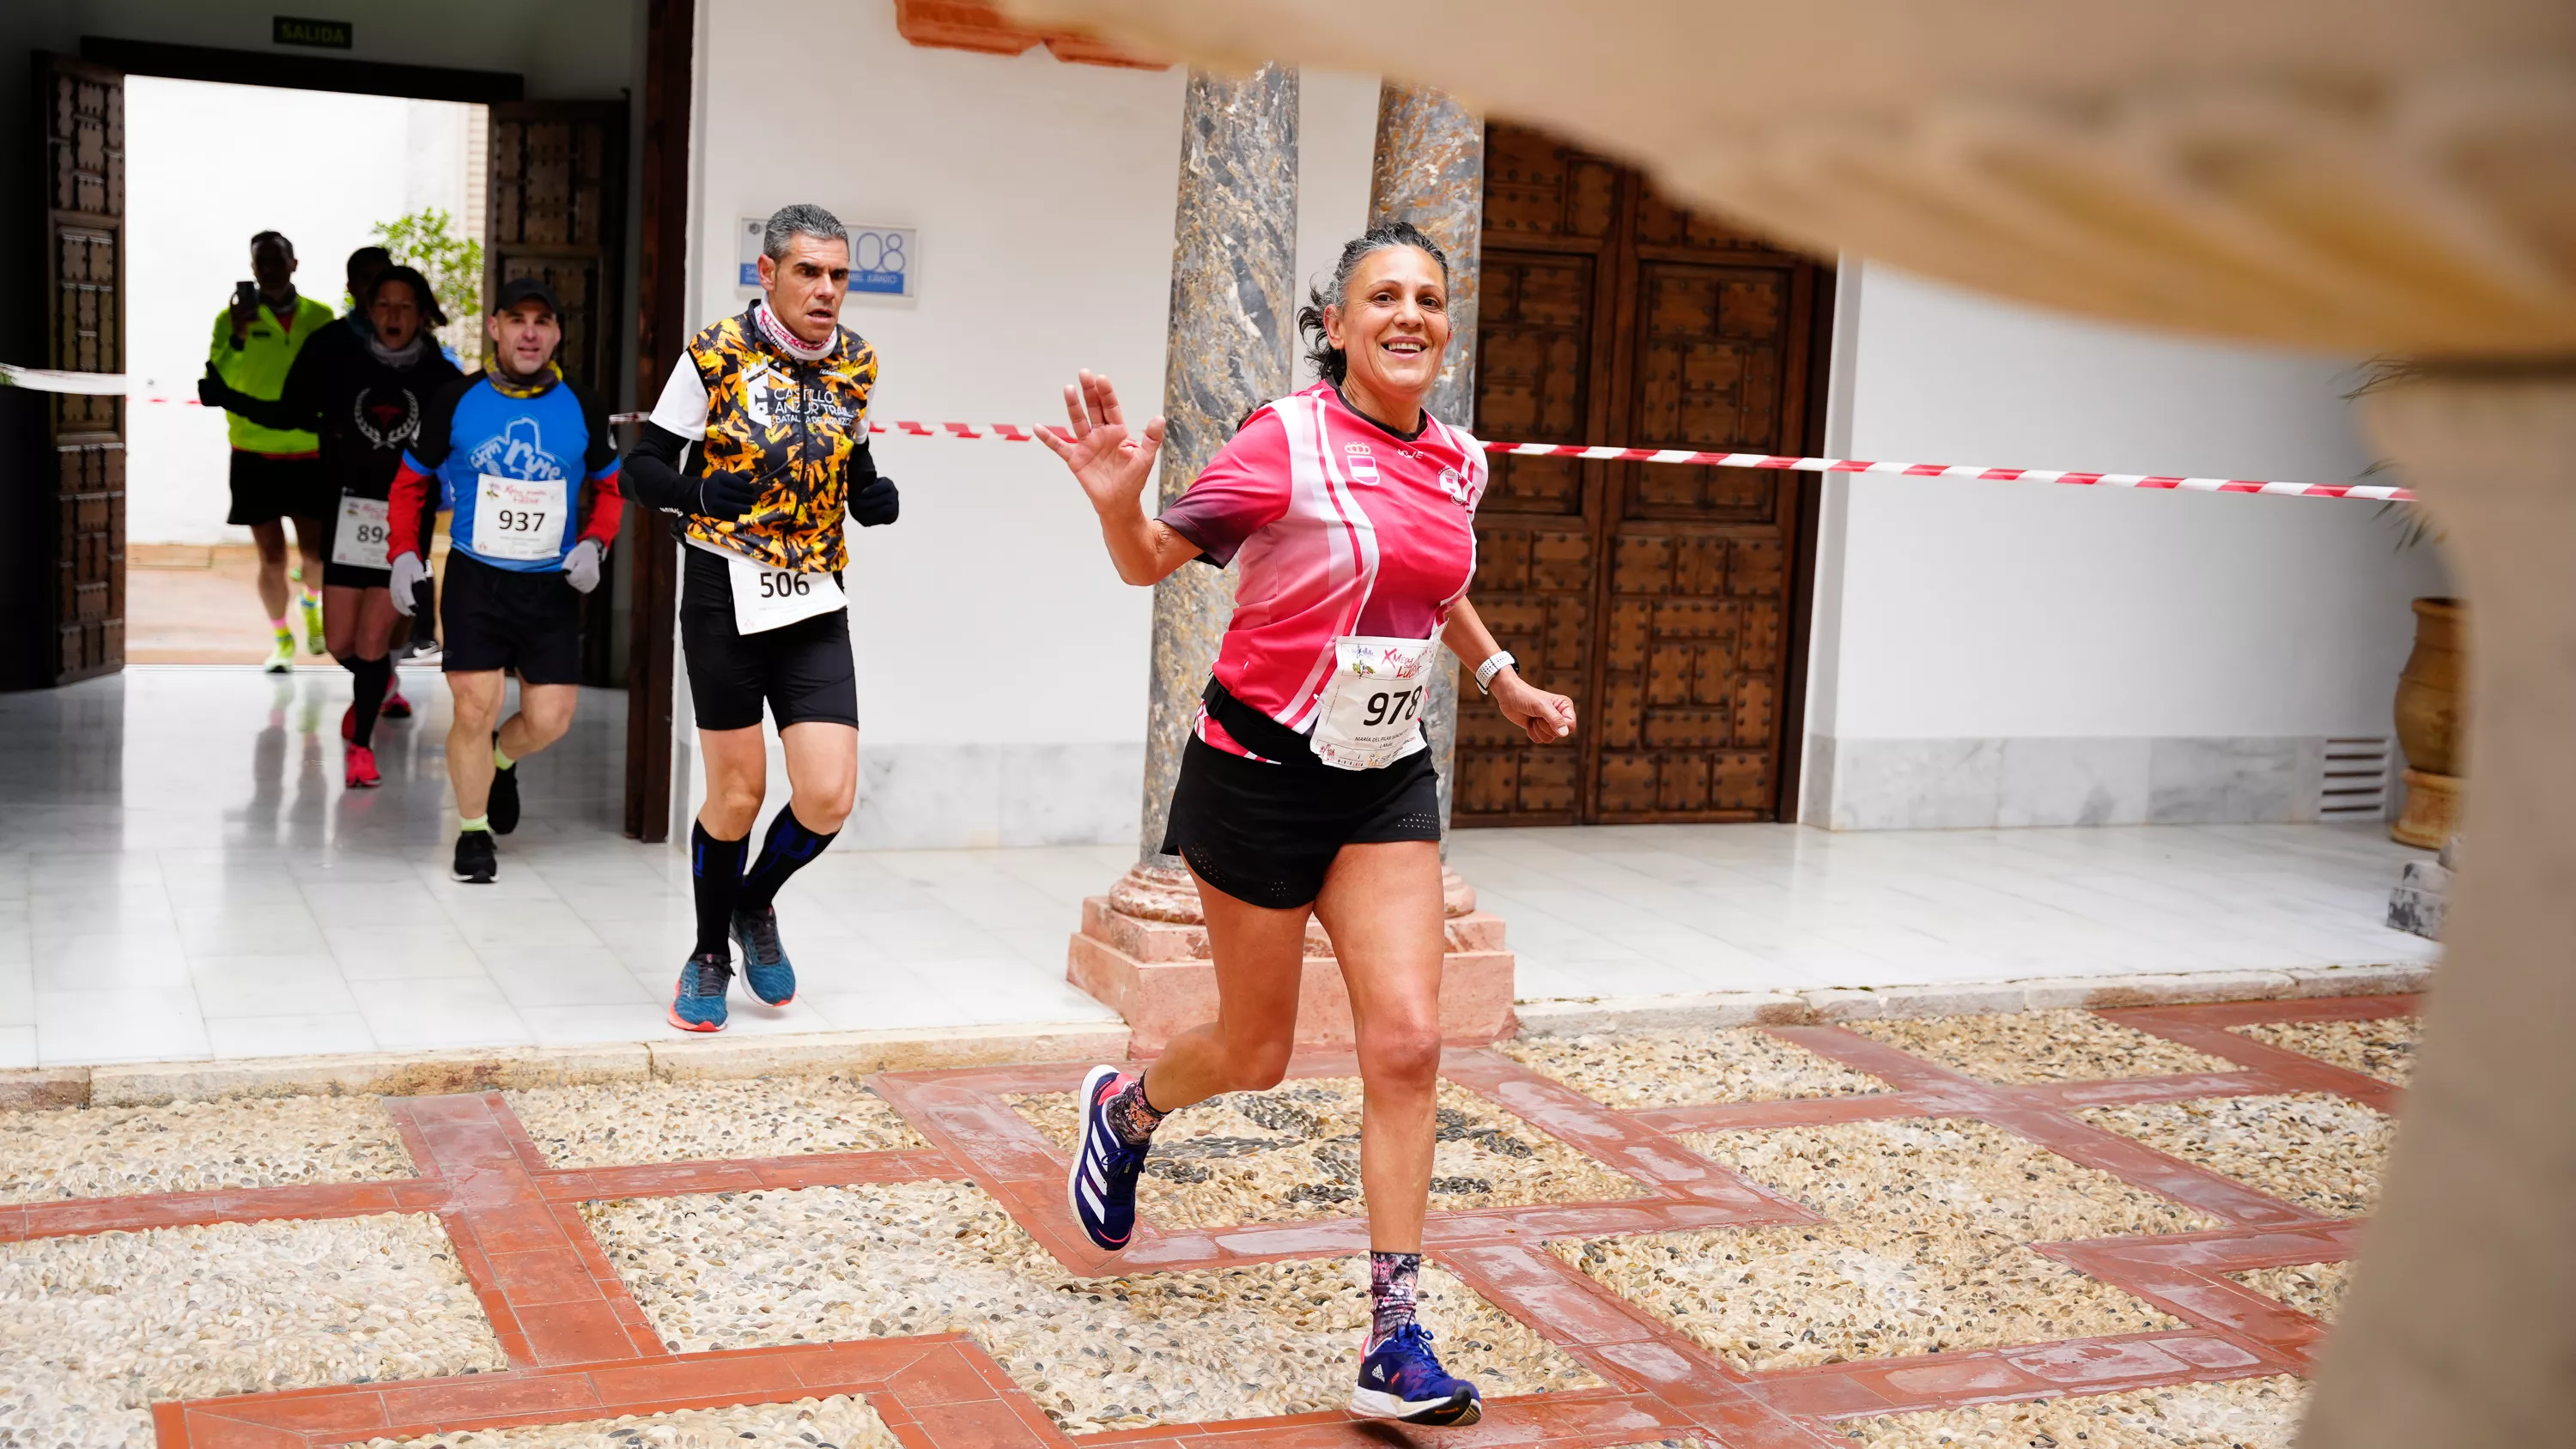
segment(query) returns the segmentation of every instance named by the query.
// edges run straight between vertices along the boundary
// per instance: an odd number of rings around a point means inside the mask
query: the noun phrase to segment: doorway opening
[[[126,439],[126,662],[255,665],[271,648],[269,629],[252,593],[257,557],[249,526],[229,522],[227,414],[197,404],[197,380],[207,367],[211,333],[248,264],[252,235],[273,229],[292,243],[297,292],[346,317],[357,303],[346,292],[343,261],[361,247],[384,246],[428,276],[450,321],[434,334],[442,351],[468,372],[481,364],[482,261],[491,109],[479,104],[135,76],[125,80],[126,370],[133,381]],[[299,637],[306,667],[336,667]],[[286,525],[290,568],[300,563],[292,521]]]
[[[291,776],[298,826],[327,815],[354,829],[372,818],[313,768],[350,693],[336,662],[310,648],[296,593],[287,604],[298,666],[260,685],[274,609],[253,590],[244,528],[229,526],[231,442],[223,415],[193,401],[257,232],[281,232],[295,248],[294,290],[319,308],[313,330],[346,322],[344,262],[355,247],[379,241],[425,274],[452,321],[444,336],[464,372],[482,366],[484,299],[516,276],[544,279],[561,301],[560,370],[613,405],[627,393],[625,270],[627,109],[625,101],[525,101],[516,75],[233,52],[91,37],[79,57],[39,56],[44,283],[45,367],[125,376],[133,390],[53,395],[42,413],[52,519],[28,546],[46,593],[25,683],[63,685],[115,673],[129,662],[212,665],[199,706],[174,701],[162,684],[154,727],[221,729],[255,696],[252,778],[206,777],[203,800],[237,820]],[[581,683],[609,689],[590,710],[603,741],[564,781],[614,830],[632,550],[622,546],[582,608]],[[414,799],[373,810],[371,829],[401,833],[407,813],[437,812],[445,691],[422,671],[410,767],[385,759],[390,784],[409,778]],[[301,733],[303,767],[281,775],[284,743]],[[289,560],[300,561],[294,523],[285,522]]]
[[[1533,677],[1574,697],[1585,723],[1574,749],[1537,748],[1487,709],[1461,712],[1453,819],[1460,825],[1772,821],[1795,819],[1817,495],[1814,476],[1797,472],[1499,456],[1477,516],[1476,606],[1503,645],[1530,663]],[[1499,123],[1488,126],[1480,283],[1476,421],[1480,435],[1513,441],[1802,454],[1821,447],[1833,270],[1669,201],[1636,172],[1535,131]]]

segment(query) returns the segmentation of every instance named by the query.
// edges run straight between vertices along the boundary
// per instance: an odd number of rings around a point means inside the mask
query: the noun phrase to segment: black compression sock
[[[353,702],[354,710],[352,744],[371,748],[373,731],[392,677],[392,666],[389,659],[380,657],[375,659],[343,660],[343,664],[353,678]]]
[[[730,960],[730,921],[742,883],[743,862],[749,837],[727,841],[714,838],[700,822],[692,828],[693,893],[697,923],[696,952]]]
[[[755,913],[769,907],[789,876],[820,854],[838,833],[813,833],[796,819],[792,804],[777,812],[759,855],[744,876],[736,909]]]

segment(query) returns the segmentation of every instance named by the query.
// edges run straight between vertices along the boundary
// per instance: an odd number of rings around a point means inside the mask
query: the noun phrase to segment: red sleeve
[[[605,471],[594,474],[590,481],[592,489],[579,537],[583,539],[596,539],[604,552],[613,546],[619,533],[624,503],[620,482],[621,466],[613,457]]]
[[[1219,568],[1230,563],[1242,542],[1259,529],[1285,516],[1290,502],[1292,482],[1286,424],[1275,409],[1263,407],[1213,457],[1182,496],[1162,511],[1158,520],[1199,548],[1205,561]]]
[[[388,520],[387,562],[407,552],[427,558],[419,534],[420,518],[436,484],[432,478],[417,469],[412,458],[407,453],[399,465],[391,484]]]

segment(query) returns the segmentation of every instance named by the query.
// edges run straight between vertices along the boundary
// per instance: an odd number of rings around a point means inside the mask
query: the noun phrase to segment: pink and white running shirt
[[[1300,733],[1311,730],[1340,636],[1433,638],[1469,585],[1475,567],[1474,510],[1489,479],[1483,450],[1471,436],[1428,416],[1416,437],[1401,437],[1353,410],[1330,382],[1320,382],[1257,410],[1159,520],[1199,548],[1208,565],[1239,567],[1235,606],[1213,673],[1236,698]],[[1255,759],[1202,710],[1193,728],[1210,746]],[[1418,731],[1406,755],[1426,746]]]

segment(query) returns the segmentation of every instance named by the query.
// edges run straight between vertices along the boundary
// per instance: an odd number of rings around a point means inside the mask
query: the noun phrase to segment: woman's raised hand
[[[1140,435],[1131,434],[1110,380],[1085,370],[1063,390],[1069,423],[1061,437],[1053,428],[1039,427],[1037,437],[1067,465],[1096,509],[1106,517],[1124,508],[1137,508],[1140,493],[1151,473],[1165,434],[1165,421],[1158,416],[1145,424]]]

